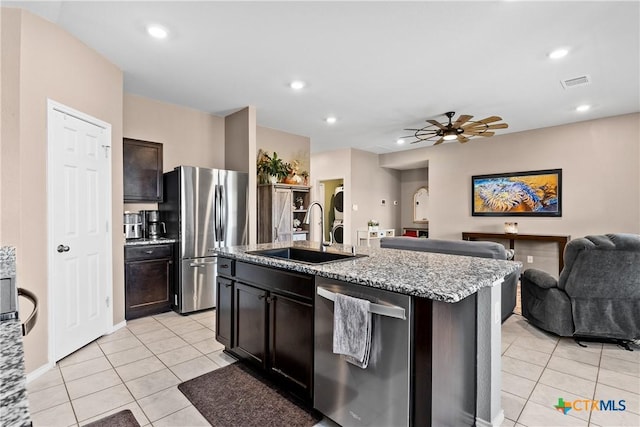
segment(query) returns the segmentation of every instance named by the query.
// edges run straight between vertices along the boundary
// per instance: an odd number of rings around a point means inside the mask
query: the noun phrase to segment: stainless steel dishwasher
[[[344,427],[356,426],[389,427],[410,426],[410,335],[411,297],[404,295],[328,279],[316,278],[315,313],[314,408]],[[371,301],[372,320],[373,324],[370,363],[366,369],[362,369],[345,361],[340,355],[334,354],[332,350],[333,324],[333,299],[335,292]]]

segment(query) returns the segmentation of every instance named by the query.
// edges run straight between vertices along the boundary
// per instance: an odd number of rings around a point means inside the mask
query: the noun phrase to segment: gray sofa
[[[448,254],[507,260],[507,252],[503,245],[494,242],[482,241],[462,241],[442,240],[427,238],[401,237],[385,237],[380,240],[380,246],[383,248],[390,248]],[[512,313],[516,303],[517,284],[520,272],[519,270],[506,277],[502,285],[501,294],[502,303],[501,308],[501,315],[503,323]]]
[[[588,236],[570,241],[565,248],[564,257],[564,267],[557,280],[545,272],[534,269],[525,269],[521,281],[521,291],[523,315],[535,326],[561,336],[630,340],[640,338],[640,235],[630,234],[609,234]]]

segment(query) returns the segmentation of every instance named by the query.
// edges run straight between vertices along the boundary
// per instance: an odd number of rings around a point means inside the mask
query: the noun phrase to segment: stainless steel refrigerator
[[[186,313],[215,307],[216,291],[217,262],[215,248],[248,244],[248,174],[241,172],[185,166],[180,166],[164,174],[164,202],[159,204],[162,219],[166,223],[167,237],[177,239],[174,308],[178,313]]]

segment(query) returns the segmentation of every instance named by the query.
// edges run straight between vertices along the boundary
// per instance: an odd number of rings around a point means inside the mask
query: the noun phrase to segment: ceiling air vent
[[[584,75],[578,77],[562,80],[561,83],[564,89],[568,89],[577,87],[582,86],[588,85],[591,83],[591,79],[589,75]]]

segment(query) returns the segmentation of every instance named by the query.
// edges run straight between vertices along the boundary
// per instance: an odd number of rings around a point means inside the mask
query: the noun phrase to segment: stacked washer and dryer
[[[332,224],[331,237],[332,235],[332,242],[338,243],[340,244],[344,243],[344,205],[343,200],[344,192],[344,188],[342,185],[337,187],[334,192],[333,202],[334,216],[334,220]]]

